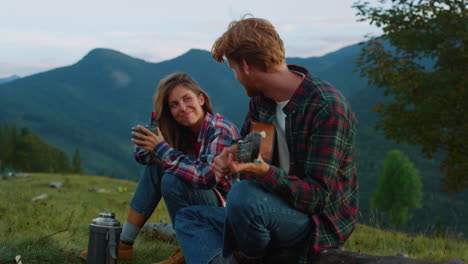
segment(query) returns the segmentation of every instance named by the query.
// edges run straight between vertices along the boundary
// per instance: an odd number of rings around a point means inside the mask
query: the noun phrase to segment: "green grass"
[[[358,252],[370,255],[389,256],[394,256],[401,252],[407,254],[411,258],[432,261],[452,261],[456,259],[461,259],[468,260],[468,243],[465,241],[458,241],[454,239],[439,237],[429,237],[421,235],[410,235],[403,233],[389,231],[358,224],[356,229],[345,245],[345,250],[354,252]]]
[[[87,248],[89,223],[102,211],[112,211],[116,213],[116,217],[123,225],[127,214],[129,202],[136,187],[136,182],[92,176],[52,174],[31,174],[29,178],[22,178],[0,181],[0,264],[9,263],[18,255],[22,256],[23,264],[32,263],[81,263],[78,257],[81,251]],[[445,238],[432,238],[421,236],[412,236],[400,233],[381,230],[362,225],[358,225],[356,230],[344,247],[349,251],[358,252],[374,255],[384,255],[393,256],[400,252],[406,253],[412,258],[437,261],[451,261],[458,258],[468,260],[468,242]],[[165,259],[176,245],[162,242],[141,234],[135,244],[135,254],[133,263],[151,263]],[[170,221],[165,207],[162,202],[149,221],[156,222],[162,219]],[[63,188],[56,189],[48,187],[49,183],[55,181],[61,181],[65,183]],[[31,202],[31,198],[47,192],[48,198]],[[106,188],[109,192],[89,192],[91,188]],[[127,192],[119,192],[119,187],[127,187]]]
[[[0,180],[0,263],[11,263],[15,256],[21,255],[24,263],[82,263],[78,257],[82,250],[87,248],[89,232],[89,224],[102,211],[112,211],[116,213],[116,219],[123,224],[127,214],[129,202],[136,187],[136,182],[92,176],[52,174],[31,174],[29,178],[22,179]],[[135,244],[136,250],[133,263],[149,263],[163,259],[171,254],[171,250],[175,245],[169,244],[140,235]],[[161,203],[149,221],[155,222],[163,219],[170,222],[164,203]],[[55,189],[48,186],[52,181],[60,181],[65,182],[63,188]],[[48,198],[31,202],[31,198],[47,192]],[[103,188],[110,192],[89,192],[89,188]],[[126,187],[128,192],[119,192],[119,187]],[[60,231],[64,232],[53,234]]]

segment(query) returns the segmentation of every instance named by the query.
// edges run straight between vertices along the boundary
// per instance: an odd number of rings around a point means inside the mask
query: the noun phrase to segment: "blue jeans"
[[[140,179],[129,206],[139,214],[147,218],[151,217],[152,214],[163,196],[173,225],[175,227],[175,216],[178,211],[183,208],[194,205],[200,205],[219,206],[218,198],[216,196],[213,190],[206,190],[196,189],[189,183],[170,173],[163,173],[163,168],[159,165],[147,165]]]
[[[258,258],[264,256],[267,252],[276,248],[285,248],[303,245],[311,230],[311,222],[308,215],[291,207],[284,199],[263,189],[260,184],[248,180],[244,180],[234,184],[227,197],[227,208],[204,206],[194,206],[182,209],[177,213],[176,220],[178,224],[176,228],[176,234],[185,256],[187,263],[207,263],[222,252],[224,256],[229,256],[235,251],[241,251],[247,258]]]

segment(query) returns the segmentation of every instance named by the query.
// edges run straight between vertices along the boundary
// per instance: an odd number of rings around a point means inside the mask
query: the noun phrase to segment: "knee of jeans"
[[[249,187],[249,182],[247,181],[238,181],[233,184],[228,194],[227,199],[237,200],[239,198],[245,195]]]
[[[188,207],[182,208],[176,213],[175,219],[175,222],[179,223],[175,226],[175,230],[185,228],[185,224],[186,224],[193,220],[198,218],[199,210],[200,212],[199,206],[192,206]]]
[[[147,169],[150,174],[157,173],[155,174],[159,173],[160,169],[160,165],[156,164],[150,164],[146,166],[146,171]]]
[[[150,175],[154,173],[158,173],[159,169],[159,165],[155,164],[149,164],[145,166],[145,169],[143,174],[148,174]]]
[[[186,185],[183,181],[176,176],[169,174],[165,174],[162,176],[161,183],[161,193],[163,197],[170,197],[175,194],[180,194],[181,190],[185,189],[185,185]]]
[[[160,170],[160,169],[158,165],[151,164],[146,166],[145,167],[144,172],[141,174],[139,182],[145,182],[145,184],[157,184],[159,181],[158,177]]]
[[[192,218],[191,213],[192,213],[190,209],[191,208],[186,207],[179,210],[176,214],[175,218],[175,222],[182,223],[186,223],[185,219],[190,219]],[[178,224],[175,228],[176,231],[181,228],[183,228],[183,224]]]
[[[240,205],[254,201],[259,199],[258,194],[259,196],[258,188],[262,187],[257,183],[250,181],[239,181],[241,182],[236,182],[232,187],[228,194],[227,199],[228,202],[234,204],[240,204]]]
[[[236,216],[243,216],[245,217],[252,216],[259,204],[259,202],[255,194],[255,188],[253,182],[245,181],[241,181],[234,184],[228,195],[226,205],[226,212],[229,219],[231,215],[232,217],[237,218]]]

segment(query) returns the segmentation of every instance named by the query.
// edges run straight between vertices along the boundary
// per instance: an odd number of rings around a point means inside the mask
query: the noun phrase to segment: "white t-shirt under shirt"
[[[286,116],[283,111],[283,108],[288,104],[289,100],[281,102],[276,102],[276,123],[275,127],[276,127],[277,142],[278,146],[279,158],[280,167],[287,173],[289,173],[289,152],[285,135],[285,120]]]

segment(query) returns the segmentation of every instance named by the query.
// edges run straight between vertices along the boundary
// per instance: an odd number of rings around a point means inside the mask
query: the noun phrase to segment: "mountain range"
[[[215,112],[220,113],[241,127],[247,108],[248,98],[226,63],[218,63],[212,59],[208,51],[193,49],[176,58],[158,63],[147,62],[110,49],[98,48],[92,50],[75,64],[5,82],[0,85],[0,123],[16,123],[19,127],[26,126],[51,144],[64,150],[71,155],[75,149],[79,147],[82,157],[82,163],[88,173],[136,180],[142,170],[142,166],[136,164],[133,158],[130,130],[133,125],[148,123],[152,106],[152,98],[160,78],[176,71],[188,72],[211,97]],[[405,152],[422,174],[425,197],[425,209],[414,212],[414,218],[427,221],[437,209],[447,213],[438,215],[437,221],[460,230],[468,231],[467,225],[461,220],[468,216],[463,204],[468,200],[467,192],[450,197],[441,191],[441,180],[443,176],[437,168],[441,161],[437,159],[428,160],[424,158],[417,147],[400,144],[384,139],[382,133],[373,129],[378,116],[370,110],[377,102],[386,100],[381,89],[367,86],[367,81],[354,72],[354,63],[360,51],[360,45],[352,45],[320,57],[300,58],[287,58],[287,63],[301,65],[307,67],[311,73],[331,83],[349,99],[359,121],[359,131],[357,141],[357,159],[361,196],[362,219],[370,222],[369,200],[377,184],[377,173],[387,152],[392,149],[397,148]],[[436,220],[429,223],[434,224]]]
[[[193,49],[176,58],[158,63],[150,63],[140,59],[136,59],[114,50],[100,48],[91,51],[75,64],[4,83],[0,92],[1,98],[0,121],[27,126],[47,140],[70,153],[78,146],[83,154],[83,163],[91,174],[115,174],[121,178],[138,178],[134,173],[135,166],[131,154],[132,145],[129,139],[130,126],[147,122],[152,108],[152,97],[159,80],[166,75],[176,71],[188,72],[208,93],[212,99],[215,111],[225,115],[240,127],[247,108],[248,100],[242,87],[237,83],[231,70],[224,64],[219,64],[212,59],[207,51]],[[350,59],[356,52],[358,47],[352,46],[322,57],[305,59],[297,58],[288,58],[288,63],[304,65],[326,77],[350,75],[352,80],[335,78],[339,88],[346,96],[365,86],[363,81],[351,72],[352,65]]]

